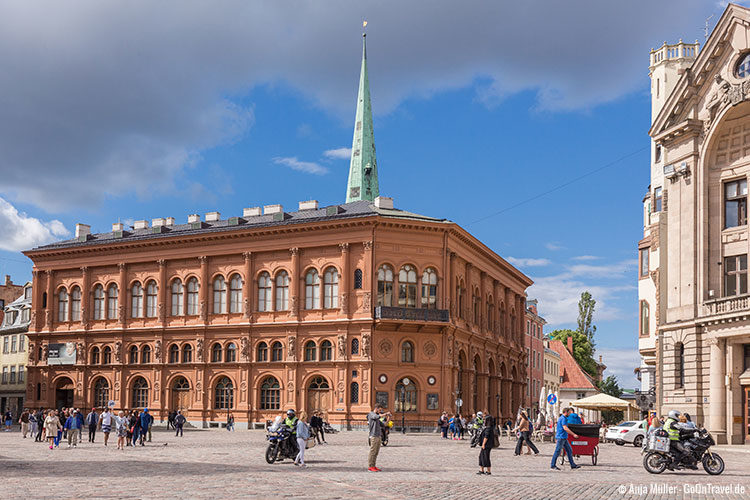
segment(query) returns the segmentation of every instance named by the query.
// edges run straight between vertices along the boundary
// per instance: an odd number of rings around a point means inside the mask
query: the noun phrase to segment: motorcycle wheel
[[[649,452],[643,459],[643,466],[649,473],[654,474],[659,474],[666,470],[669,460],[668,458],[658,453],[653,452]]]
[[[277,443],[270,443],[267,448],[265,455],[265,459],[268,464],[273,464],[276,460],[279,452],[279,448]]]
[[[725,467],[723,459],[719,455],[715,453],[711,453],[711,455],[705,454],[702,460],[703,467],[706,472],[711,475],[718,475],[723,472]]]

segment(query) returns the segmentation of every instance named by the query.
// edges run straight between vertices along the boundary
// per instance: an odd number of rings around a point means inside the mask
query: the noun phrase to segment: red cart
[[[592,461],[592,465],[596,465],[598,458],[598,450],[600,425],[592,424],[569,424],[568,428],[579,437],[575,438],[569,432],[568,441],[571,446],[573,454],[576,458],[583,456],[591,456]],[[558,458],[559,465],[564,464],[565,458],[565,454],[563,451]]]

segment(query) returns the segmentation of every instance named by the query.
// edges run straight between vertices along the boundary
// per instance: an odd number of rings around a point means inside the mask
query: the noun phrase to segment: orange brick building
[[[162,418],[172,409],[184,409],[190,421],[203,425],[224,420],[231,409],[238,423],[262,423],[289,408],[326,411],[332,423],[360,422],[376,401],[405,414],[411,426],[433,425],[442,410],[456,411],[455,399],[463,399],[463,413],[481,410],[510,417],[522,402],[526,378],[524,337],[525,291],[532,281],[455,223],[394,209],[390,198],[379,197],[366,69],[364,56],[347,196],[355,201],[320,208],[315,201],[301,202],[297,211],[286,212],[278,205],[245,209],[241,216],[222,218],[216,212],[188,217],[188,224],[176,224],[172,218],[137,221],[132,229],[114,223],[112,233],[89,234],[88,226],[77,225],[76,238],[24,252],[34,261],[32,318],[29,334],[27,404],[32,407],[60,406],[146,408]]]

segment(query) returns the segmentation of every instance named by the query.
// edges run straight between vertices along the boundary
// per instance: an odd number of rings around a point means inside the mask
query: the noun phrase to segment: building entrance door
[[[56,383],[55,400],[55,408],[71,408],[74,404],[74,383],[68,378],[62,378]]]
[[[322,377],[316,377],[309,383],[307,394],[307,404],[306,408],[308,413],[315,411],[321,411],[328,412],[331,400],[330,397],[330,388],[326,379]]]
[[[189,382],[183,377],[180,377],[174,381],[172,392],[172,410],[180,410],[183,415],[187,417],[187,411],[191,404],[191,398]]]

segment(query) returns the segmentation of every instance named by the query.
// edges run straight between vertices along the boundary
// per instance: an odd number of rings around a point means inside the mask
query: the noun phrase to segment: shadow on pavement
[[[0,466],[4,471],[4,475],[11,475],[15,477],[68,477],[79,476],[83,470],[87,477],[112,477],[113,467],[117,470],[118,475],[126,477],[130,476],[138,477],[146,473],[150,476],[209,476],[223,474],[232,474],[243,471],[252,472],[250,467],[239,467],[234,463],[222,464],[199,462],[150,461],[127,459],[116,460],[108,464],[104,464],[100,461],[55,461],[53,468],[47,461],[26,461],[15,459],[0,461]]]

